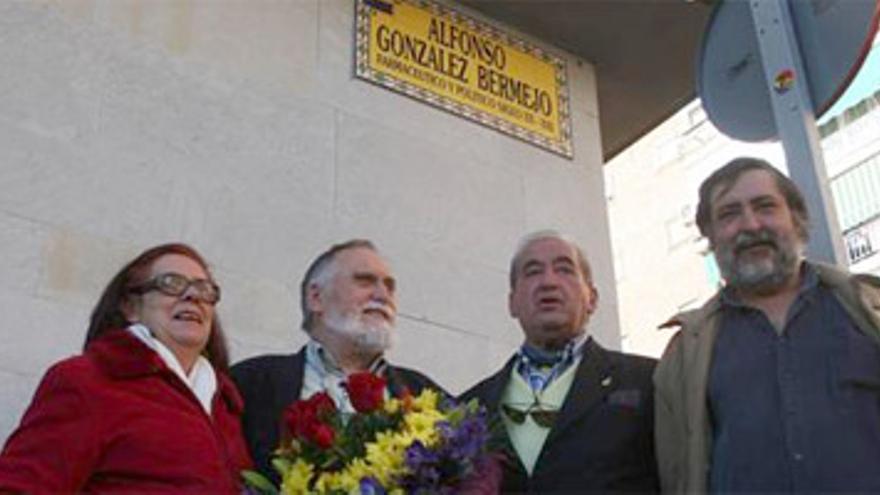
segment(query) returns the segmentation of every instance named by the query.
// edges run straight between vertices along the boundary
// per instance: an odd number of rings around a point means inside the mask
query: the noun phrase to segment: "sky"
[[[820,126],[832,117],[840,114],[848,108],[856,104],[866,97],[880,89],[880,43],[878,43],[879,38],[875,37],[874,43],[859,72],[844,93],[838,100],[817,122]]]

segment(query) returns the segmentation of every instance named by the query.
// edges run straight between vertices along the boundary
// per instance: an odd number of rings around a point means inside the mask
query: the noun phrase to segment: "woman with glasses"
[[[252,466],[239,427],[242,400],[227,375],[228,358],[224,335],[214,310],[221,294],[200,254],[185,244],[168,244],[150,248],[125,266],[109,283],[92,313],[83,354],[57,363],[46,373],[18,428],[9,438],[0,456],[0,492],[49,493],[241,493],[240,471]]]

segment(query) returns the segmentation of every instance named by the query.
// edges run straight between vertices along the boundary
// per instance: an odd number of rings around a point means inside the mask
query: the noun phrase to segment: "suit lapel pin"
[[[611,376],[607,376],[602,379],[601,384],[603,387],[607,387],[611,385],[612,381],[612,377]]]

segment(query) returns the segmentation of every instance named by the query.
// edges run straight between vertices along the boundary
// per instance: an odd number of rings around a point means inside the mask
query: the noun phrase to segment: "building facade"
[[[784,153],[780,143],[750,144],[732,140],[719,132],[707,118],[699,100],[695,100],[632,147],[611,161],[605,169],[621,324],[622,345],[625,350],[656,356],[662,353],[673,330],[659,330],[658,326],[679,311],[697,307],[718,290],[721,279],[706,240],[701,237],[694,222],[699,184],[716,169],[738,156],[758,156],[786,171]],[[819,128],[826,167],[850,266],[853,271],[880,273],[880,113],[880,95],[879,91],[824,122]]]
[[[14,429],[42,374],[52,362],[80,352],[91,310],[105,284],[124,262],[149,246],[170,241],[191,242],[212,264],[224,294],[218,310],[230,341],[233,362],[258,353],[295,351],[306,339],[299,327],[298,283],[309,261],[332,243],[355,237],[371,238],[392,262],[399,285],[399,329],[391,361],[423,370],[453,392],[459,392],[500,366],[523,336],[507,311],[508,263],[519,237],[534,230],[553,228],[569,232],[589,252],[603,300],[592,325],[597,339],[613,348],[620,345],[603,177],[595,76],[592,65],[533,38],[531,42],[566,61],[574,155],[571,159],[354,77],[355,0],[231,1],[196,0],[176,2],[33,0],[0,3],[0,170],[0,341],[0,442]]]

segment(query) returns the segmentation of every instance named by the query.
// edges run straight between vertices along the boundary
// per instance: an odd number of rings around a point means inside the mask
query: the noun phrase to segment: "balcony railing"
[[[880,214],[867,221],[843,233],[844,240],[849,264],[852,265],[856,263],[872,256],[880,249]]]

